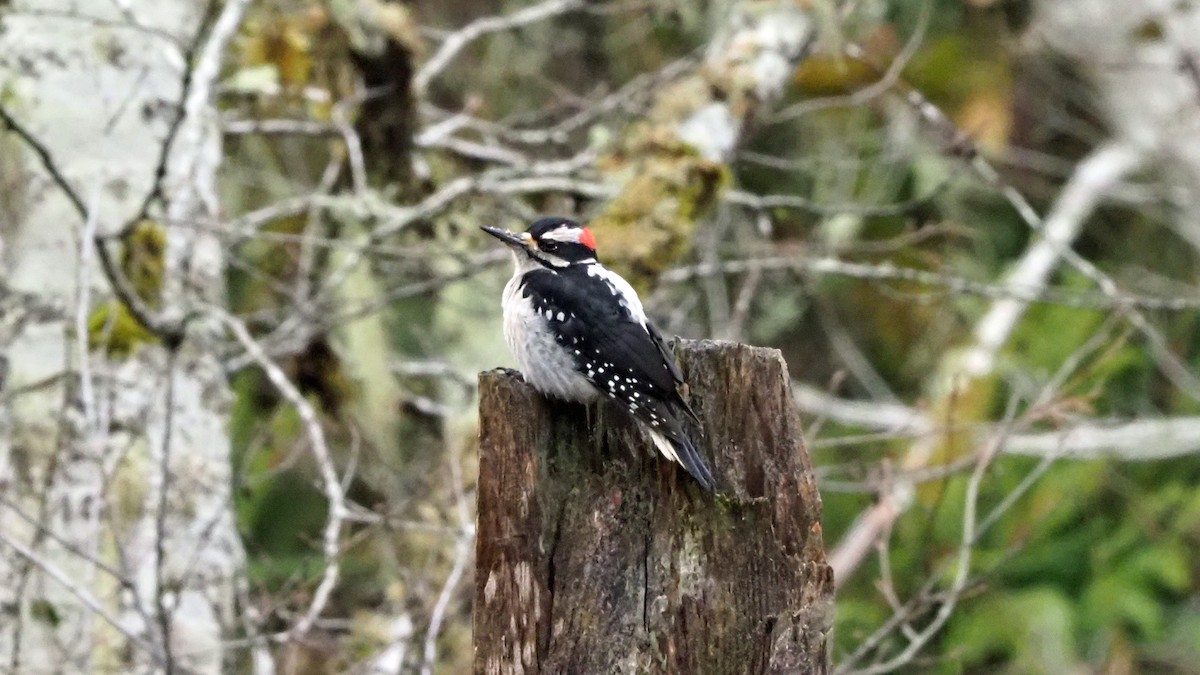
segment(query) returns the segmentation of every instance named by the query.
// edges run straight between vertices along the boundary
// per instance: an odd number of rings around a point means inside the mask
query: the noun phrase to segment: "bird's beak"
[[[505,244],[511,247],[525,249],[533,248],[533,238],[527,233],[515,233],[499,228],[487,226],[480,226],[483,231],[497,238]]]

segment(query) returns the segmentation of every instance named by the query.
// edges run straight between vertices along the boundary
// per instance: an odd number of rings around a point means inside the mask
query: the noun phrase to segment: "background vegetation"
[[[511,363],[501,339],[499,293],[510,273],[508,256],[477,230],[482,223],[518,229],[537,214],[563,214],[594,223],[602,258],[633,278],[664,333],[739,340],[780,348],[788,362],[824,502],[824,532],[838,584],[834,663],[839,672],[1052,673],[1200,673],[1200,248],[1200,127],[1199,10],[1182,3],[1093,0],[809,0],[788,4],[802,25],[765,22],[748,44],[728,36],[779,6],[769,2],[638,0],[487,3],[263,0],[246,5],[213,90],[225,144],[218,181],[221,215],[165,223],[214,235],[224,251],[224,304],[265,356],[258,358],[227,330],[214,348],[233,385],[229,411],[234,515],[245,553],[244,623],[226,642],[228,668],[269,672],[247,637],[280,635],[265,648],[278,672],[470,672],[475,372]],[[91,322],[93,353],[118,362],[157,336],[111,318],[115,304]],[[125,270],[153,306],[163,244],[144,232],[122,240]],[[774,27],[800,39],[771,87],[751,65]],[[337,560],[340,565],[332,595],[303,640],[288,634]],[[724,150],[694,143],[688,129],[711,104],[726,113],[700,137],[733,136]],[[345,511],[331,512],[327,468],[333,468]],[[36,9],[0,2],[0,23]],[[326,544],[332,515],[338,519],[334,556]],[[329,455],[312,452],[318,424]]]

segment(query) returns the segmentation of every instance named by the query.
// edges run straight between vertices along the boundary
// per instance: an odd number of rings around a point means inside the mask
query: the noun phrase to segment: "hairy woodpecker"
[[[521,234],[486,226],[481,229],[504,242],[514,254],[515,272],[503,291],[504,336],[521,368],[526,382],[545,396],[587,404],[602,395],[626,407],[665,457],[681,465],[705,490],[712,490],[716,481],[684,427],[684,416],[699,421],[677,389],[683,382],[682,374],[656,328],[647,319],[640,300],[629,283],[597,261],[594,238],[588,228],[566,218],[541,218]]]

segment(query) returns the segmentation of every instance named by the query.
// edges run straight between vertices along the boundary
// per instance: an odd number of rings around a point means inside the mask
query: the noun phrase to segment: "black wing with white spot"
[[[523,280],[523,294],[531,300],[535,310],[544,316],[559,343],[574,355],[578,369],[607,394],[610,382],[618,393],[622,383],[628,392],[631,381],[636,383],[642,395],[662,399],[670,399],[682,377],[657,335],[632,318],[627,308],[616,302],[612,288],[603,279],[577,274],[567,280],[561,273],[548,270],[539,270],[526,274]]]
[[[604,279],[579,271],[554,271],[534,270],[523,277],[522,292],[546,320],[558,343],[573,356],[577,370],[605,395],[619,402],[649,427],[652,436],[658,434],[669,443],[668,448],[655,439],[662,453],[683,465],[703,487],[712,488],[713,478],[685,431],[679,413],[695,416],[676,388],[684,379],[661,337],[648,321],[644,324],[632,315],[627,305],[618,302],[617,290]]]

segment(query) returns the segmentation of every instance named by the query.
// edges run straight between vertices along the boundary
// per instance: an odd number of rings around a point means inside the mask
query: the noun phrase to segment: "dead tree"
[[[690,400],[703,422],[702,442],[720,484],[718,494],[703,494],[677,466],[659,459],[622,410],[610,405],[587,408],[547,401],[513,375],[494,370],[481,375],[481,429],[474,618],[476,674],[554,674],[669,673],[715,675],[741,673],[827,673],[827,634],[832,614],[832,578],[823,551],[819,498],[791,398],[786,367],[777,351],[722,342],[686,341],[678,348],[682,369],[691,386]]]

